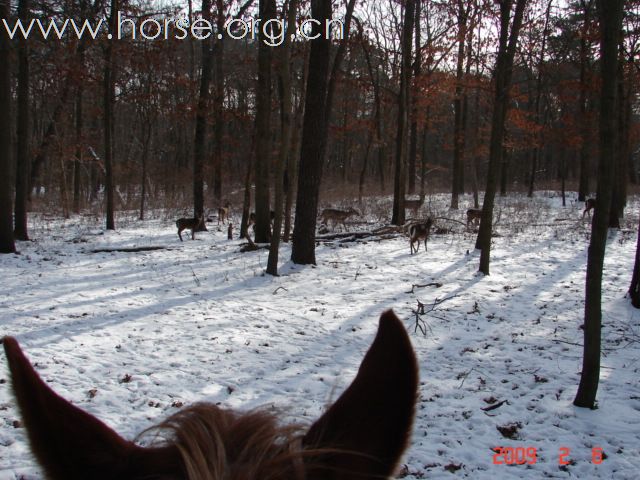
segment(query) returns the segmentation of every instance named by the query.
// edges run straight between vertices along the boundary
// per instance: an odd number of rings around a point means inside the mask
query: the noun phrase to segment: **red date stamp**
[[[501,446],[492,448],[493,454],[492,460],[494,465],[534,465],[538,460],[538,453],[536,448],[531,446],[525,447],[503,447]],[[574,463],[570,458],[570,449],[566,447],[560,447],[558,451],[558,465],[565,466]],[[593,447],[591,450],[591,462],[597,465],[601,464],[606,457],[601,447]]]

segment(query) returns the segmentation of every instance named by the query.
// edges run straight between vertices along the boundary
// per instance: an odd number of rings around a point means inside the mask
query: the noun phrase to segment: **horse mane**
[[[301,425],[281,425],[278,421],[276,415],[266,411],[256,410],[242,413],[218,408],[215,404],[198,403],[183,409],[166,419],[161,423],[141,433],[137,439],[143,439],[149,435],[162,439],[161,442],[177,447],[183,460],[185,470],[189,480],[215,480],[233,478],[272,480],[278,479],[305,480],[305,475],[302,460],[301,440],[304,432]]]

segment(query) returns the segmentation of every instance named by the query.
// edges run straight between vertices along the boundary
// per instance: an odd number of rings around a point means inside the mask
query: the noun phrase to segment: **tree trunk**
[[[202,47],[201,72],[194,139],[193,188],[194,217],[204,218],[204,168],[205,158],[207,154],[207,121],[209,104],[212,63],[213,57],[211,53],[211,38],[202,40]],[[202,17],[211,23],[211,0],[202,0]],[[207,230],[205,221],[201,221],[197,231],[205,231]]]
[[[617,49],[622,20],[623,0],[597,0],[597,7],[601,28],[601,54],[602,76],[600,114],[600,155],[598,171],[598,186],[592,226],[591,240],[588,251],[585,298],[584,343],[583,360],[581,378],[574,404],[579,407],[595,408],[600,371],[601,319],[601,297],[602,275],[608,229],[607,228],[611,203],[614,178],[610,165],[610,159],[615,158],[616,115]]]
[[[280,49],[279,67],[281,107],[281,137],[279,157],[276,163],[275,180],[275,214],[273,224],[273,228],[266,273],[274,276],[278,274],[278,268],[279,247],[281,234],[284,200],[284,187],[283,183],[285,168],[290,150],[292,131],[292,95],[290,65],[290,31],[288,28],[284,41]],[[287,24],[294,27],[297,14],[297,0],[290,0],[287,16]]]
[[[308,70],[308,62],[305,61],[300,89],[301,93],[295,115],[295,128],[293,128],[291,145],[287,163],[286,177],[287,181],[285,185],[286,198],[285,207],[285,220],[283,242],[289,242],[290,240],[292,225],[292,210],[294,198],[296,191],[294,187],[298,182],[298,161],[300,154],[300,146],[302,129],[304,98],[306,94],[304,86],[307,84]],[[304,59],[307,59],[307,51],[305,47]]]
[[[406,183],[406,171],[408,128],[408,117],[410,90],[412,44],[415,9],[415,0],[407,0],[405,4],[405,16],[403,28],[402,49],[402,58],[398,112],[398,122],[396,138],[396,148],[393,209],[392,218],[392,225],[403,225],[405,221],[405,210],[404,206]]]
[[[536,86],[536,94],[534,104],[534,115],[535,123],[540,126],[541,116],[542,81],[543,66],[546,59],[546,49],[547,39],[549,35],[550,13],[553,0],[549,0],[545,14],[545,23],[537,69]],[[531,166],[528,191],[528,197],[532,198],[534,193],[536,173],[539,154],[539,144],[537,143],[530,155],[530,162]]]
[[[255,222],[254,226],[256,243],[265,243],[271,240],[270,194],[270,174],[269,170],[271,159],[271,57],[272,47],[266,44],[267,37],[260,33],[258,43],[258,69],[256,93],[256,135],[255,180]],[[275,4],[273,0],[260,0],[259,14],[263,24],[275,16]]]
[[[0,177],[0,253],[15,253],[15,244],[13,235],[11,177],[9,173],[11,169],[11,126],[12,122],[11,107],[11,65],[10,42],[7,34],[3,31],[0,35],[0,74],[0,109],[3,113],[0,117],[0,172],[4,172]],[[0,0],[0,18],[9,20],[10,10],[10,0]]]
[[[214,105],[213,107],[215,120],[214,129],[214,141],[213,178],[213,193],[217,204],[221,205],[222,195],[222,174],[223,152],[224,116],[224,37],[216,40],[213,53],[215,66],[215,83]],[[216,0],[217,16],[217,32],[223,32],[225,19],[223,0]]]
[[[578,195],[578,200],[584,202],[589,194],[589,165],[591,145],[590,139],[591,135],[590,130],[591,125],[588,113],[587,100],[587,94],[591,80],[589,73],[590,69],[589,60],[591,48],[591,43],[588,39],[589,26],[591,21],[591,15],[593,0],[581,1],[583,8],[584,18],[580,41],[580,89],[579,104],[582,142],[580,150],[580,173]]]
[[[491,240],[493,221],[493,213],[497,179],[502,161],[504,132],[507,109],[509,101],[509,90],[511,82],[513,63],[520,29],[527,0],[517,0],[512,25],[509,33],[510,16],[512,0],[504,0],[500,5],[500,35],[499,48],[495,73],[495,97],[493,109],[489,156],[489,164],[487,174],[487,182],[484,199],[481,222],[476,242],[476,248],[481,250],[479,271],[488,276],[489,272]]]
[[[450,207],[453,209],[458,209],[459,199],[459,195],[463,193],[463,168],[464,140],[462,115],[463,82],[466,34],[469,8],[463,0],[457,0],[458,41],[458,46],[456,72],[456,79],[454,99],[454,126],[452,178],[452,193]]]
[[[30,150],[29,89],[30,76],[29,71],[29,49],[27,40],[20,37],[18,44],[18,97],[17,130],[16,180],[14,214],[14,239],[24,241],[29,240],[27,223],[28,191],[28,177],[30,161]],[[19,17],[24,25],[29,24],[30,10],[30,0],[20,0],[18,10]]]
[[[415,42],[415,58],[413,71],[413,75],[416,94],[411,96],[411,125],[409,147],[408,178],[408,193],[412,195],[415,191],[416,169],[416,164],[419,132],[418,131],[418,124],[417,87],[417,83],[421,74],[421,27],[420,23],[421,15],[421,0],[416,0],[414,20]]]
[[[105,156],[104,160],[105,168],[106,219],[106,230],[115,230],[114,211],[113,157],[113,135],[115,91],[115,80],[113,46],[115,42],[107,42],[105,54],[104,83],[104,144]],[[117,13],[119,10],[119,0],[111,0],[111,4],[109,21],[110,31],[116,31]]]
[[[81,170],[83,154],[83,141],[82,137],[83,133],[83,93],[84,89],[82,83],[80,83],[77,88],[75,106],[75,127],[76,153],[73,165],[73,209],[74,213],[78,214],[80,210],[81,196]]]
[[[326,135],[325,128],[328,111],[327,98],[329,65],[331,41],[323,36],[320,27],[314,24],[310,35],[319,37],[310,41],[309,73],[307,79],[302,139],[299,167],[297,196],[291,259],[295,264],[315,264],[315,232],[319,191],[326,147]],[[331,0],[311,0],[311,16],[322,24],[333,16]]]

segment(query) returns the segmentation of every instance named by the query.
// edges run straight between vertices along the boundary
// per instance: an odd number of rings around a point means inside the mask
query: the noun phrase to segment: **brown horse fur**
[[[281,426],[273,414],[256,411],[243,414],[221,409],[211,404],[199,404],[183,409],[151,430],[164,439],[146,448],[124,439],[99,420],[60,397],[39,377],[14,338],[5,337],[3,343],[11,375],[13,390],[24,421],[32,451],[50,480],[125,480],[132,479],[179,480],[360,480],[385,478],[393,474],[409,441],[417,395],[418,369],[415,356],[404,326],[390,309],[381,316],[377,335],[365,357],[353,382],[331,407],[306,431],[300,426]]]

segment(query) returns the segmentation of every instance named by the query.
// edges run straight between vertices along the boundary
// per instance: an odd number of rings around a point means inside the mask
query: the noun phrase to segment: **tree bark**
[[[17,130],[16,180],[14,214],[14,239],[24,241],[29,240],[27,222],[29,169],[30,161],[30,129],[29,106],[29,85],[30,81],[29,68],[29,51],[28,40],[20,37],[18,44],[18,97]],[[30,15],[30,0],[19,0],[18,15],[24,25],[28,24]]]
[[[201,73],[196,118],[194,141],[193,188],[194,217],[204,218],[204,168],[205,158],[207,154],[207,121],[209,104],[212,63],[213,57],[211,53],[211,38],[202,39],[202,46]],[[211,12],[211,0],[202,0],[202,17],[210,22],[212,17]],[[203,220],[196,231],[207,231],[206,224]]]
[[[422,53],[421,52],[421,27],[420,22],[421,14],[421,0],[416,0],[414,20],[415,42],[415,58],[413,71],[414,87],[415,94],[411,96],[411,123],[409,147],[408,176],[408,193],[412,195],[415,191],[416,171],[416,164],[419,132],[418,131],[418,122],[417,83],[421,74]]]
[[[589,194],[589,165],[591,145],[590,138],[591,124],[589,116],[587,103],[588,99],[587,94],[591,80],[589,72],[590,68],[589,62],[591,47],[591,43],[588,39],[589,28],[591,21],[591,16],[593,0],[582,0],[581,3],[583,10],[584,18],[580,41],[580,87],[579,104],[582,142],[580,150],[580,171],[578,195],[578,200],[584,202]]]
[[[598,171],[598,186],[588,255],[585,295],[584,344],[581,378],[574,404],[579,407],[595,408],[600,370],[601,332],[601,301],[602,275],[608,229],[608,224],[614,178],[609,160],[616,157],[616,114],[617,50],[622,21],[623,0],[597,0],[597,9],[601,27],[601,67],[602,77],[600,111],[600,155]]]
[[[113,47],[114,41],[108,41],[105,53],[104,82],[104,116],[105,182],[106,206],[106,230],[115,230],[114,211],[113,156],[114,111],[115,95],[115,80]],[[116,31],[117,13],[119,10],[119,0],[112,0],[111,4],[109,21],[110,31],[112,32]]]
[[[497,179],[502,161],[506,114],[508,105],[513,63],[520,29],[527,0],[516,0],[515,11],[511,28],[509,28],[512,0],[502,0],[500,4],[500,36],[497,63],[494,76],[495,86],[495,96],[493,109],[487,181],[483,205],[481,222],[476,242],[476,248],[481,250],[479,271],[489,276],[491,240],[493,223],[493,213]]]
[[[456,72],[456,82],[454,98],[454,126],[452,178],[452,191],[450,207],[453,209],[458,209],[459,199],[459,195],[463,193],[464,138],[462,116],[463,78],[464,70],[465,46],[467,31],[468,14],[471,7],[466,5],[468,2],[461,0],[457,0],[456,4],[457,8],[458,34],[458,46]]]
[[[326,147],[326,135],[325,128],[328,111],[327,98],[329,65],[331,41],[322,34],[321,28],[314,24],[312,28],[311,36],[319,35],[310,42],[309,70],[305,100],[305,108],[298,178],[298,184],[291,259],[295,264],[315,264],[315,232],[320,185]],[[323,25],[332,15],[331,0],[311,0],[311,16]]]
[[[408,129],[408,117],[410,90],[412,44],[415,9],[415,0],[407,0],[405,4],[405,15],[403,28],[402,49],[402,61],[400,79],[400,90],[398,100],[398,122],[396,138],[396,151],[394,185],[394,197],[392,219],[392,225],[403,225],[405,221],[405,210],[404,206],[406,185],[406,169]]]
[[[284,198],[284,177],[285,167],[290,150],[292,133],[292,94],[290,64],[290,30],[287,29],[284,42],[280,48],[279,68],[281,107],[281,139],[279,156],[276,163],[275,180],[275,199],[273,228],[266,273],[276,276],[278,272],[278,260],[283,216]],[[287,16],[287,25],[294,26],[297,14],[297,0],[290,0]]]
[[[0,117],[0,172],[4,172],[0,177],[0,253],[15,253],[15,243],[13,235],[11,177],[9,173],[11,169],[11,126],[12,122],[11,105],[11,66],[10,43],[8,36],[4,30],[0,35],[0,74],[0,111],[4,112]],[[0,18],[9,20],[10,10],[10,0],[0,0]]]
[[[267,38],[262,32],[261,25],[258,43],[258,69],[256,93],[256,135],[255,180],[255,222],[254,226],[256,243],[267,243],[271,240],[270,190],[269,186],[270,182],[271,144],[271,52],[274,48],[266,44]],[[260,0],[259,10],[263,25],[270,19],[275,16],[275,4],[273,0]]]
[[[224,36],[215,42],[214,51],[213,51],[215,67],[215,82],[214,105],[213,107],[215,120],[214,129],[214,140],[213,177],[213,193],[217,203],[221,205],[222,195],[222,174],[223,152],[224,116]],[[223,0],[216,0],[217,16],[217,32],[223,32],[225,20]]]

